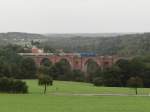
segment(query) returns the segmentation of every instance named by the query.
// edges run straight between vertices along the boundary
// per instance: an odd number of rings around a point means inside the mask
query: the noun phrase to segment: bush
[[[138,88],[143,87],[143,80],[139,77],[135,76],[137,77],[132,77],[128,79],[127,84],[128,87]]]
[[[72,73],[72,81],[83,82],[85,79],[85,74],[80,70],[73,70]]]
[[[10,78],[2,77],[4,78],[0,78],[0,92],[13,93],[28,93],[28,88],[25,82],[23,82],[23,81]]]
[[[143,87],[143,80],[139,77],[135,76],[137,77],[131,77],[127,82],[127,86],[130,87],[134,88],[135,89],[135,93],[137,96],[138,90],[137,92],[137,88]]]
[[[96,86],[103,86],[104,82],[102,78],[98,77],[93,79],[93,84]]]

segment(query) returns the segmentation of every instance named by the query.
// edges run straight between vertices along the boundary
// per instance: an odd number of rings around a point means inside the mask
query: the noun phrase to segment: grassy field
[[[47,90],[47,94],[56,93],[61,93],[78,94],[124,94],[133,95],[135,94],[135,90],[131,88],[125,88],[109,87],[98,87],[91,85],[93,84],[85,83],[74,82],[58,81],[54,81],[54,82],[53,86],[49,86]],[[35,81],[31,80],[28,80],[26,81],[29,86],[29,90],[31,94],[40,94],[42,93],[44,88],[40,86],[36,85],[38,84],[38,81],[34,80]],[[138,94],[143,95],[149,95],[150,93],[150,89],[146,88],[139,88],[138,90]]]
[[[148,96],[67,96],[59,95],[61,96],[52,95],[52,93],[83,93],[114,93],[123,93],[132,94],[135,92],[131,89],[125,88],[112,88],[98,87],[94,87],[90,84],[83,83],[65,82],[56,81],[52,87],[48,87],[48,90],[46,95],[42,95],[43,88],[38,86],[36,81],[28,80],[27,82],[29,86],[29,94],[0,94],[0,112],[150,112],[150,97]],[[145,94],[149,93],[149,89],[139,89],[139,90],[141,94]]]

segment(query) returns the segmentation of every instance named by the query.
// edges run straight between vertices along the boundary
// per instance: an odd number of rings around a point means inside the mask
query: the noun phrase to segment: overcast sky
[[[48,33],[96,33],[117,32],[150,32],[150,0],[0,0],[0,32],[13,32]]]

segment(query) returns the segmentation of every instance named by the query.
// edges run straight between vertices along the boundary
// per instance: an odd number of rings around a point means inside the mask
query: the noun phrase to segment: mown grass
[[[132,88],[125,88],[121,87],[123,88],[117,87],[98,87],[91,85],[93,84],[85,83],[74,82],[58,81],[54,81],[54,82],[53,86],[49,86],[47,90],[48,95],[50,93],[68,93],[73,94],[71,93],[84,94],[124,94],[133,95],[135,94],[135,90]],[[43,87],[39,86],[38,85],[38,81],[36,80],[28,80],[26,81],[29,86],[29,92],[33,94],[39,94],[43,92]],[[150,93],[150,89],[148,88],[138,88],[138,94],[141,95],[149,95]]]
[[[92,86],[94,85],[83,83],[68,82],[60,81],[56,81],[54,82],[54,86],[48,87],[48,90],[46,95],[42,95],[43,87],[38,86],[37,81],[35,80],[28,80],[27,83],[29,86],[29,94],[0,94],[0,112],[150,112],[150,97],[148,96],[62,96],[64,95],[60,96],[52,95],[51,93],[101,93],[125,93],[134,94],[134,92],[132,89],[124,88],[115,88],[97,87]],[[149,92],[149,89],[140,89],[142,95],[143,93],[146,94]]]
[[[0,112],[149,112],[150,110],[150,97],[146,97],[124,96],[125,97],[117,96],[61,96],[41,95],[34,94],[24,95],[15,95],[1,94],[0,97]]]

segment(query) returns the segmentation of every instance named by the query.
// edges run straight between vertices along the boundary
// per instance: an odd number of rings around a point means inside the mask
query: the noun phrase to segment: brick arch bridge
[[[25,57],[29,57],[33,59],[34,59],[35,63],[39,66],[40,66],[42,61],[44,60],[42,59],[47,59],[53,63],[54,64],[58,62],[63,59],[67,60],[69,63],[72,69],[78,69],[84,72],[86,72],[86,66],[88,62],[88,60],[92,60],[96,62],[101,68],[110,67],[118,60],[115,56],[91,56],[87,57],[89,56],[85,57],[85,56],[83,57],[78,54],[67,53],[61,54],[44,53],[18,53],[21,55]]]

